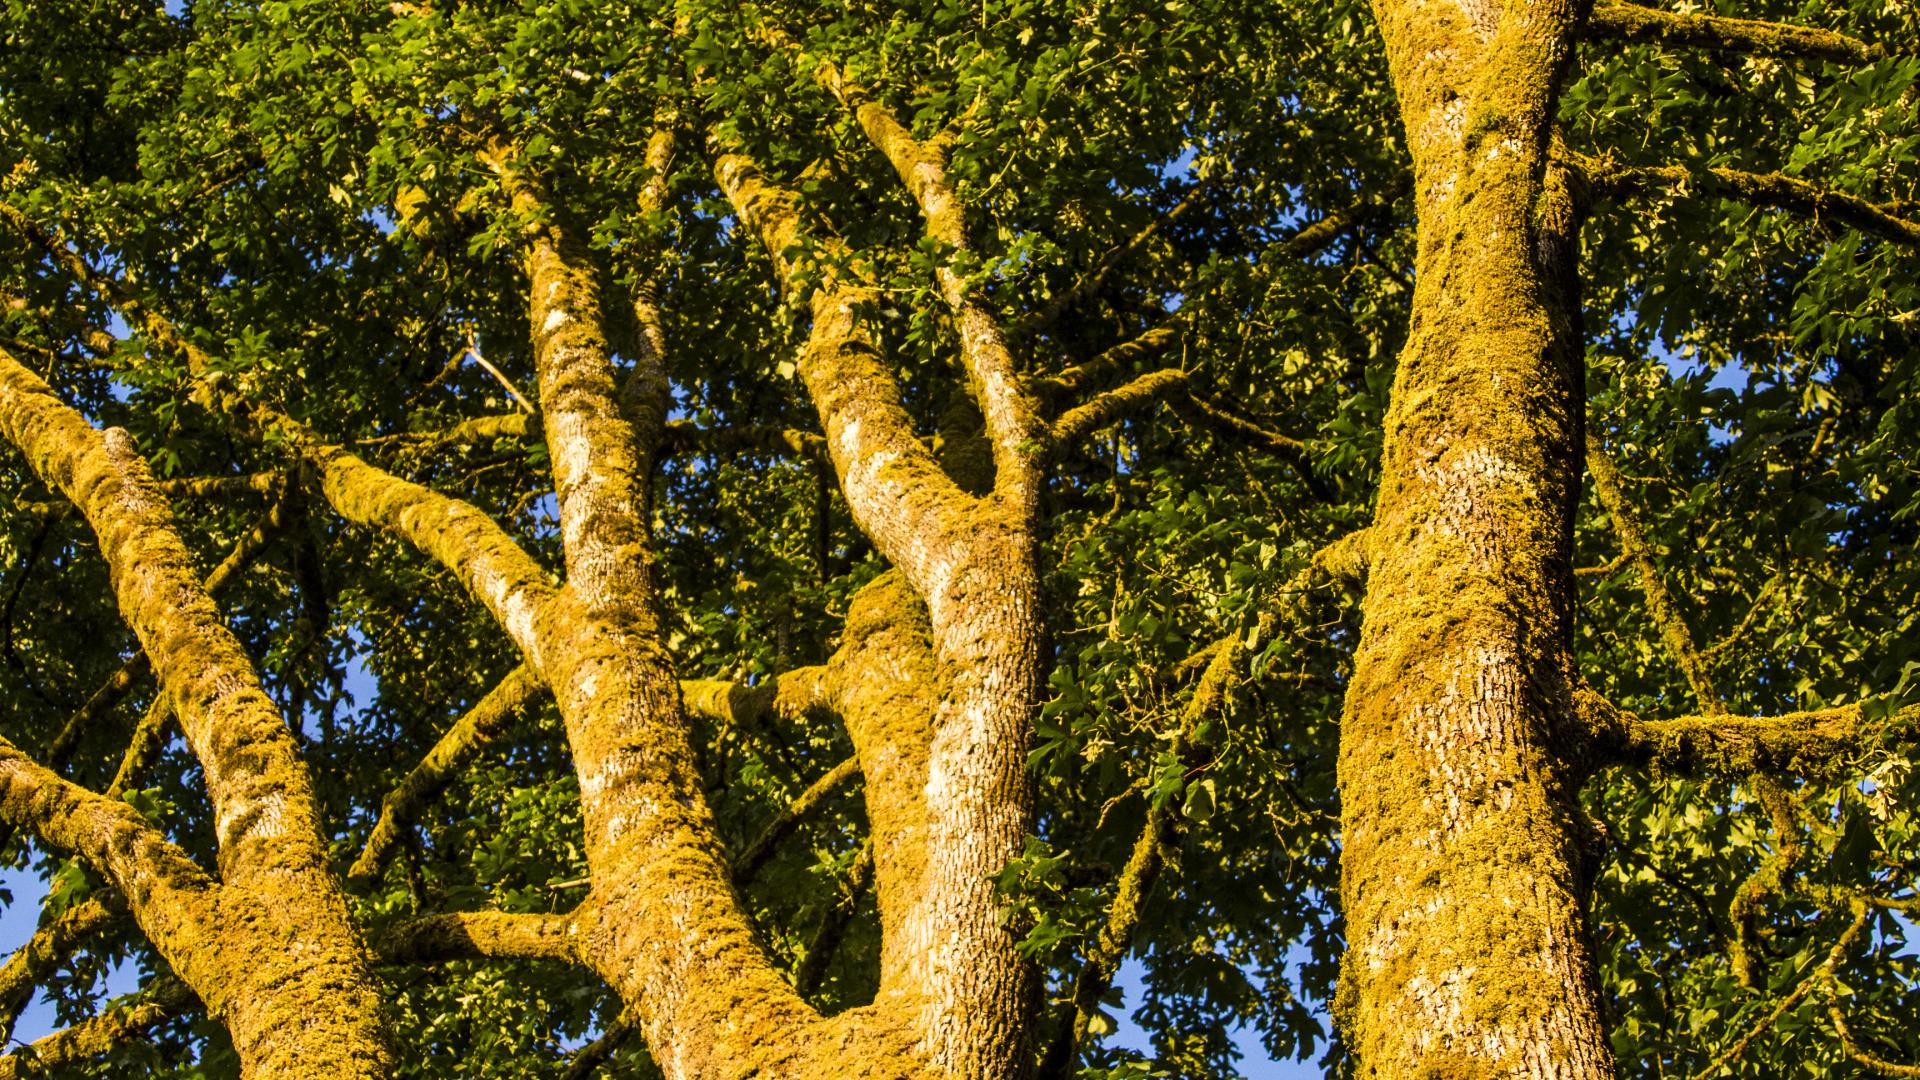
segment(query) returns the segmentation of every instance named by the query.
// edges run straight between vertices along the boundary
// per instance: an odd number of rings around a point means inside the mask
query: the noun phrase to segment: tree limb
[[[1634,167],[1617,165],[1599,158],[1578,158],[1595,196],[1619,196],[1652,193],[1716,196],[1761,208],[1779,209],[1818,221],[1829,220],[1890,242],[1906,246],[1920,246],[1920,222],[1907,217],[1904,203],[1877,203],[1778,172],[1756,173],[1721,167],[1695,169],[1679,165]]]
[[[437,963],[457,959],[548,959],[575,960],[583,928],[572,914],[524,914],[490,911],[433,914],[396,924],[381,935],[376,948],[380,962],[397,965]]]
[[[116,893],[105,898],[88,898],[41,925],[27,943],[15,952],[0,969],[0,1043],[10,1042],[20,1013],[31,1001],[35,990],[46,977],[60,968],[81,945],[124,917],[125,911]]]
[[[109,1008],[97,1016],[37,1040],[24,1049],[0,1058],[0,1080],[14,1080],[43,1074],[48,1069],[74,1066],[105,1054],[134,1039],[152,1027],[193,1007],[196,999],[190,990],[169,978],[158,982],[134,1001]]]
[[[1039,461],[1031,448],[1045,433],[1033,395],[1029,394],[1013,361],[1000,320],[948,260],[937,266],[936,278],[957,325],[962,362],[984,419],[995,466],[994,489],[1023,506],[1037,498],[1041,477]],[[892,111],[827,58],[815,57],[813,71],[818,82],[852,112],[871,143],[886,157],[923,215],[927,237],[957,255],[971,247],[965,218],[966,208],[946,173],[944,157],[938,148],[918,141]],[[782,30],[763,21],[761,30],[775,45],[798,53],[802,46]]]
[[[1920,718],[1920,704],[1894,710],[1874,701],[1768,717],[1708,715],[1648,720],[1621,709],[1584,685],[1576,691],[1576,706],[1585,723],[1595,732],[1607,763],[1644,766],[1679,775],[1737,778],[1758,773],[1777,778],[1833,779],[1845,776],[1860,756],[1891,738],[1909,741]]]
[[[512,717],[527,705],[543,684],[525,664],[515,668],[472,706],[436,743],[432,749],[382,801],[381,810],[364,847],[348,872],[348,880],[363,884],[377,877],[406,826],[416,817],[420,808],[443,789],[479,750],[505,733]]]
[[[1594,7],[1584,28],[1588,38],[1636,43],[1652,43],[1742,54],[1822,60],[1848,65],[1867,65],[1890,55],[1885,47],[1832,31],[1789,24],[1694,13],[1676,13],[1621,0],[1600,0]]]
[[[1820,965],[1741,1036],[1724,1048],[1705,1068],[1694,1074],[1693,1080],[1706,1080],[1721,1075],[1726,1066],[1738,1060],[1755,1040],[1772,1028],[1777,1021],[1818,987],[1832,978],[1868,922],[1868,908],[1863,904],[1856,904],[1854,912],[1854,919],[1843,932]]]
[[[731,869],[735,884],[742,887],[750,883],[781,841],[785,839],[809,813],[859,776],[860,764],[857,756],[851,756],[838,764],[811,784],[785,808],[766,824],[732,861]]]
[[[1137,362],[1165,351],[1179,338],[1171,327],[1161,325],[1149,329],[1132,338],[1111,347],[1088,361],[1068,368],[1053,376],[1036,381],[1034,388],[1044,401],[1056,405],[1072,396],[1086,391],[1115,372],[1125,370]]]
[[[1691,687],[1702,712],[1712,714],[1724,709],[1688,625],[1660,573],[1637,513],[1624,492],[1618,467],[1596,436],[1589,434],[1586,447],[1588,467],[1599,501],[1612,520],[1623,554],[1632,561],[1638,573],[1648,609]]]
[[[612,1058],[614,1054],[637,1034],[637,1029],[626,1013],[621,1013],[594,1041],[579,1049],[569,1060],[560,1080],[585,1080]]]
[[[1143,375],[1123,385],[1100,394],[1066,412],[1053,423],[1050,433],[1051,442],[1057,447],[1069,446],[1088,434],[1110,424],[1131,412],[1151,407],[1155,403],[1179,397],[1189,393],[1190,377],[1185,370],[1167,369]]]
[[[828,967],[861,900],[873,885],[875,869],[873,844],[870,838],[863,846],[833,904],[824,911],[803,957],[794,974],[794,987],[804,997],[811,997],[819,988],[825,977]]]
[[[1066,1007],[1071,1015],[1063,1015],[1037,1073],[1041,1080],[1064,1080],[1076,1071],[1080,1050],[1092,1019],[1131,947],[1147,901],[1183,831],[1176,808],[1169,801],[1149,806],[1146,819],[1116,884],[1105,921],[1085,950]],[[1236,634],[1214,653],[1181,716],[1173,742],[1173,753],[1190,769],[1201,764],[1194,738],[1198,725],[1220,713],[1244,678],[1239,669],[1245,657],[1244,638]]]

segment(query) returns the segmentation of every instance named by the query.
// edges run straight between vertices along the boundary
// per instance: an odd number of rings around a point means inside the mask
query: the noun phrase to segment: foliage
[[[484,506],[553,567],[559,552],[542,444],[512,437],[449,445],[411,437],[516,406],[479,356],[524,388],[531,369],[517,221],[474,149],[492,131],[520,144],[620,283],[662,282],[676,417],[704,429],[817,426],[790,362],[804,322],[716,190],[698,132],[709,121],[746,144],[848,242],[886,299],[872,319],[929,440],[963,388],[931,268],[950,265],[1006,312],[1062,311],[1015,341],[1033,376],[1058,373],[1163,322],[1179,329],[1178,350],[1139,367],[1184,366],[1204,396],[1307,442],[1324,501],[1277,457],[1165,409],[1113,423],[1063,458],[1047,493],[1051,671],[1031,755],[1043,809],[1029,853],[1001,879],[1009,910],[1062,995],[1150,806],[1176,806],[1189,827],[1139,935],[1140,996],[1105,1004],[1144,1030],[1151,1054],[1093,1046],[1083,1077],[1234,1076],[1242,1028],[1275,1056],[1347,1067],[1324,1018],[1340,949],[1335,739],[1356,615],[1324,596],[1304,629],[1260,637],[1260,617],[1321,545],[1367,521],[1386,393],[1412,305],[1406,163],[1377,34],[1362,6],[1187,1],[639,5],[610,0],[381,4],[360,0],[200,1],[165,8],[90,0],[9,0],[0,32],[0,166],[6,199],[138,289],[221,358],[232,384],[411,477]],[[1562,94],[1568,143],[1631,166],[1683,161],[1698,179],[1683,193],[1598,208],[1583,236],[1591,427],[1615,454],[1721,692],[1737,712],[1771,713],[1863,699],[1896,685],[1920,658],[1920,474],[1920,285],[1912,250],[1718,198],[1708,165],[1785,171],[1880,200],[1920,199],[1920,58],[1896,56],[1862,67],[1586,44]],[[344,870],[393,782],[516,660],[455,582],[392,539],[347,527],[311,504],[221,601],[301,736]],[[1762,906],[1758,981],[1744,987],[1726,957],[1736,890],[1783,843],[1748,786],[1613,769],[1585,792],[1596,825],[1593,922],[1624,1073],[1691,1076],[1809,976],[1847,917],[1798,900]],[[755,682],[829,657],[851,593],[884,568],[808,460],[757,450],[692,449],[658,470],[655,518],[682,676]],[[541,706],[506,753],[472,767],[432,809],[393,871],[355,902],[370,929],[436,910],[558,911],[582,865],[575,787],[550,706]],[[97,422],[127,427],[164,477],[284,469],[287,455],[203,408],[182,365],[0,230],[0,335],[39,346],[44,375]],[[84,526],[10,458],[0,459],[0,732],[39,747],[133,649]],[[553,964],[462,962],[388,974],[391,1011],[421,1075],[542,1076],[618,1011],[590,976]],[[1920,868],[1920,779],[1904,756],[1856,762],[1866,780],[1802,788],[1805,881],[1901,895]],[[753,20],[779,23],[946,146],[978,240],[963,256],[924,241],[911,201],[799,54],[757,40]],[[705,733],[709,792],[729,841],[741,843],[848,751],[831,721]],[[1581,666],[1613,699],[1655,715],[1695,711],[1628,566],[1580,576]],[[777,955],[797,964],[849,874],[865,830],[857,798],[838,798],[800,829],[750,887],[752,913]],[[1840,975],[1853,1025],[1883,1057],[1920,1059],[1907,922],[1884,913]],[[1845,1069],[1818,994],[1790,1008],[1730,1067],[1740,1076],[1830,1076]],[[1209,762],[1197,770],[1173,748],[1199,650],[1229,635],[1249,636],[1254,678],[1202,733]],[[172,1023],[85,1076],[227,1076],[236,1066],[213,1024]],[[133,803],[200,856],[212,830],[190,756],[175,742]],[[99,940],[48,990],[66,1021],[92,1013],[109,962],[165,967],[135,935]],[[1920,35],[1910,6],[1835,2],[1758,12],[1895,42]],[[183,529],[209,567],[265,510],[264,498],[179,499]],[[818,995],[832,1009],[871,995],[878,944],[867,901]],[[69,776],[103,788],[152,687],[142,685],[84,747]],[[657,118],[685,128],[663,212],[641,209],[642,147]],[[1608,567],[1619,543],[1591,499],[1577,529],[1582,566]],[[98,884],[16,839],[11,858],[59,881],[51,905]],[[1284,242],[1324,216],[1354,212],[1354,223],[1304,255]],[[607,1074],[650,1075],[636,1042]],[[1072,288],[1111,261],[1104,287],[1075,300]]]

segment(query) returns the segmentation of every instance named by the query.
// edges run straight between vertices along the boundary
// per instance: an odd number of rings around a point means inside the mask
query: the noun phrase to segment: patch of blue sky
[[[1236,1024],[1229,1031],[1229,1038],[1241,1055],[1236,1067],[1239,1075],[1247,1080],[1320,1080],[1327,1074],[1314,1061],[1280,1060],[1273,1058],[1263,1045],[1258,1031],[1245,1024]],[[1150,1062],[1154,1052],[1148,1033],[1133,1019],[1133,1012],[1144,993],[1144,963],[1137,957],[1125,961],[1115,980],[1115,987],[1122,995],[1122,1006],[1111,1011],[1117,1028],[1101,1040],[1103,1046],[1129,1051]],[[1331,1019],[1320,1004],[1312,1002],[1312,1012],[1324,1031],[1331,1031]]]

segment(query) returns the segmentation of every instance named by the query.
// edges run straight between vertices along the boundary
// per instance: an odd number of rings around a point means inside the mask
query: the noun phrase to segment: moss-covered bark
[[[1365,625],[1341,727],[1342,905],[1349,933],[1335,1012],[1364,1077],[1609,1077],[1614,1068],[1602,1028],[1581,906],[1574,793],[1560,750],[1572,724],[1570,541],[1582,442],[1582,360],[1571,264],[1576,213],[1567,177],[1550,166],[1551,110],[1557,80],[1580,15],[1575,3],[1421,3],[1381,0],[1376,7],[1413,160],[1419,237],[1413,321],[1391,393],[1376,517],[1369,534]]]
[[[991,880],[1022,848],[1033,810],[1025,757],[1039,686],[1040,618],[1032,464],[1005,441],[1037,415],[1028,390],[992,375],[994,337],[961,344],[985,418],[995,469],[990,491],[972,495],[918,439],[895,378],[862,320],[874,297],[858,282],[835,274],[809,294],[813,325],[796,365],[826,432],[828,453],[855,521],[926,606],[928,639],[942,679],[926,746],[924,870],[899,942],[887,943],[908,964],[904,982],[919,999],[916,1022],[931,1063],[958,1076],[987,1078],[1017,1076],[1027,1071],[1036,976],[1000,918]],[[802,278],[788,256],[801,232],[798,200],[766,179],[743,155],[725,153],[714,162],[715,176],[743,221],[757,232],[790,286]],[[888,152],[908,163],[900,172],[917,199],[938,198],[938,178],[897,144]],[[885,852],[876,850],[883,905],[889,893]],[[947,207],[922,204],[931,223],[943,220]],[[876,123],[871,110],[862,108],[862,124]]]
[[[98,432],[13,357],[0,350],[0,433],[24,452],[33,470],[80,509],[99,539],[123,616],[138,638],[204,772],[214,814],[222,884],[213,888],[190,862],[124,820],[132,812],[63,784],[16,754],[10,762],[5,818],[55,844],[87,854],[125,896],[143,930],[230,1031],[249,1076],[372,1076],[384,1074],[390,1055],[365,956],[335,877],[329,874],[309,777],[288,730],[262,688],[248,656],[218,615],[129,436],[116,429]]]

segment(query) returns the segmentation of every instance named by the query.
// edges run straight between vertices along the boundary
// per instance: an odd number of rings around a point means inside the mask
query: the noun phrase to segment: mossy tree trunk
[[[1363,1077],[1609,1077],[1615,1072],[1602,1024],[1582,909],[1573,718],[1571,531],[1580,485],[1583,432],[1582,348],[1571,260],[1578,214],[1567,176],[1552,165],[1552,100],[1582,12],[1573,0],[1501,5],[1496,0],[1426,3],[1381,0],[1376,6],[1413,160],[1418,220],[1417,283],[1412,326],[1391,393],[1362,632],[1345,708],[1339,764],[1343,806],[1342,902],[1349,934],[1336,1010]]]

